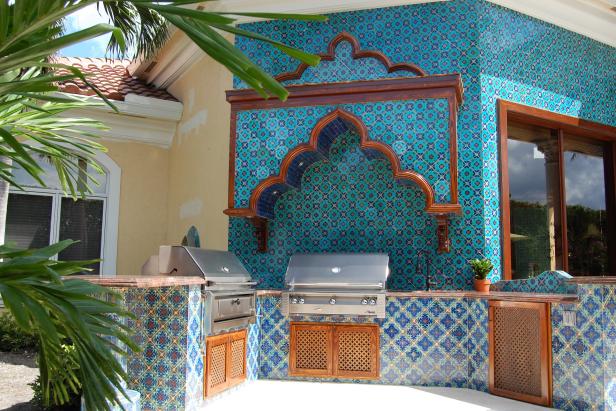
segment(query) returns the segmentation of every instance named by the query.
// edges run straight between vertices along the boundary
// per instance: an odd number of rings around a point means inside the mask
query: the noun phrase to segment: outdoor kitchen
[[[259,21],[244,25],[249,30],[302,45],[321,56],[321,65],[311,68],[239,37],[236,46],[278,79],[291,93],[286,101],[263,97],[237,78],[225,97],[230,108],[228,143],[229,170],[222,208],[208,211],[228,215],[228,252],[174,244],[160,246],[159,253],[145,261],[140,275],[90,278],[119,292],[126,308],[136,316],[128,321],[142,350],[127,358],[128,388],[139,393],[142,410],[200,409],[257,381],[327,382],[412,387],[442,387],[466,389],[537,405],[570,410],[616,410],[616,297],[614,231],[616,148],[614,97],[603,82],[615,73],[603,57],[608,46],[488,2],[451,1],[330,14],[326,27],[307,22],[296,23],[302,34],[288,34],[288,21]],[[579,181],[566,171],[584,155],[601,163],[599,186],[580,198],[601,194],[595,210],[586,203],[568,204],[570,193],[580,192]],[[532,185],[531,195],[519,189],[523,184]],[[572,232],[580,224],[586,237]],[[585,94],[574,92],[583,81]]]

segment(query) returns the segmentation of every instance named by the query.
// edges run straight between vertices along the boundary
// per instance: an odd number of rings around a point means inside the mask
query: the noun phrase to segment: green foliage
[[[468,261],[474,273],[475,279],[482,280],[486,279],[488,275],[493,268],[493,264],[490,260],[486,258],[480,259],[473,259]]]
[[[8,312],[0,313],[0,351],[9,352],[35,352],[38,348],[38,338],[36,334],[18,327],[12,315]]]
[[[37,377],[35,381],[30,384],[34,393],[31,403],[36,407],[45,411],[53,411],[80,410],[80,398],[82,393],[80,381],[64,380],[59,380],[55,377],[50,380],[51,386],[64,385],[70,387],[68,401],[62,401],[52,397],[50,403],[46,404],[43,393],[43,386],[40,377]],[[62,345],[63,352],[62,359],[65,367],[71,369],[75,375],[79,367],[76,357],[75,347],[72,345]]]
[[[98,296],[113,295],[112,291],[86,281],[63,277],[84,271],[94,261],[81,261],[63,262],[50,259],[74,242],[66,240],[41,249],[29,250],[17,250],[5,245],[0,247],[0,294],[7,308],[12,314],[18,327],[35,332],[39,339],[38,363],[40,370],[40,380],[43,402],[49,405],[52,400],[62,404],[70,401],[74,387],[83,386],[83,394],[88,410],[105,410],[118,403],[116,389],[124,393],[120,383],[127,376],[114,354],[124,355],[128,353],[117,342],[125,343],[130,350],[139,350],[130,337],[130,331],[119,319],[131,315],[115,304],[99,299]],[[64,346],[69,340],[74,347],[74,359],[79,366],[75,368],[67,367]]]
[[[287,19],[311,21],[326,21],[327,17],[315,15],[272,13],[226,12],[214,12],[200,9],[196,5],[203,1],[172,0],[164,2],[140,0],[126,1],[109,1],[99,2],[110,17],[113,25],[121,29],[129,49],[135,50],[137,56],[151,57],[168,39],[170,24],[182,31],[208,55],[226,67],[234,74],[264,97],[272,95],[284,101],[288,95],[286,89],[267,73],[253,63],[230,42],[218,32],[221,31],[267,43],[284,53],[300,61],[310,65],[318,65],[320,57],[289,46],[261,35],[240,29],[235,25],[238,16],[245,16],[272,19]],[[115,36],[111,38],[108,50],[112,53],[126,54]]]

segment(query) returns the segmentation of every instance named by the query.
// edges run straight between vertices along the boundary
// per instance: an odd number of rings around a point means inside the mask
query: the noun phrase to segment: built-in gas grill
[[[233,253],[224,251],[212,250],[183,246],[160,246],[158,256],[151,257],[141,270],[143,274],[159,274],[183,276],[202,276],[206,282],[203,287],[204,307],[203,319],[205,335],[216,334],[230,329],[244,326],[254,322],[256,314],[255,305],[255,288],[256,282],[252,281],[251,276]]]
[[[389,258],[387,254],[368,253],[362,254],[294,254],[290,259],[285,278],[285,282],[287,289],[282,296],[282,310],[285,315],[344,315],[385,317],[385,290],[387,278],[389,274]]]

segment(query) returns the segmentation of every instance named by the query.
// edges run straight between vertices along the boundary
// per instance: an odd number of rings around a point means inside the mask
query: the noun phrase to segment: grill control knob
[[[377,304],[377,300],[376,298],[372,298],[369,300],[369,304],[371,305],[375,305]]]
[[[304,304],[304,299],[303,297],[299,297],[298,299],[298,303],[300,304]]]
[[[290,301],[292,305],[293,304],[297,304],[298,303],[298,299],[296,297],[292,297]]]
[[[368,305],[368,300],[367,298],[363,298],[361,301],[361,304],[364,305]]]
[[[330,298],[329,302],[331,305],[335,305],[336,303],[336,299],[334,298]]]

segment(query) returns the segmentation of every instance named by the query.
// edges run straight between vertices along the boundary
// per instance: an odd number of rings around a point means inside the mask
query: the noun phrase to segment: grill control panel
[[[356,315],[375,316],[379,318],[385,318],[385,293],[375,294],[347,293],[334,294],[314,292],[312,293],[284,292],[282,296],[281,307],[283,314],[287,316],[295,314],[302,315],[310,314],[319,315]]]

